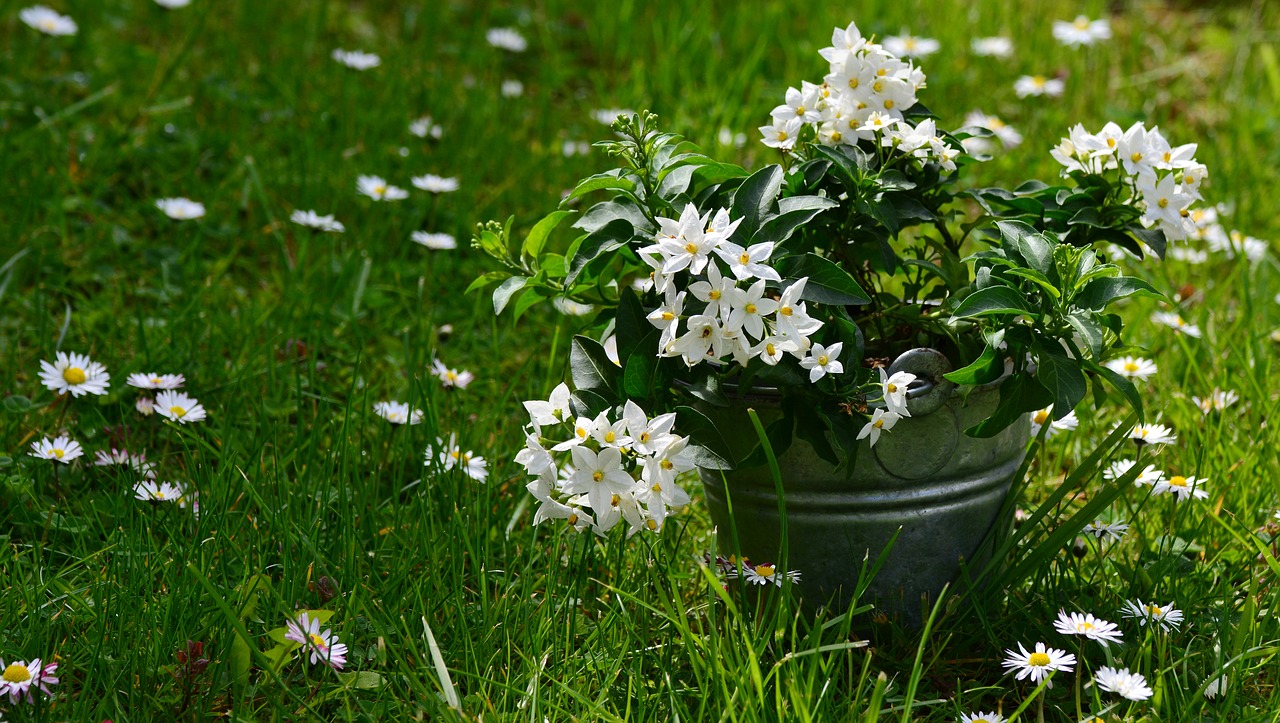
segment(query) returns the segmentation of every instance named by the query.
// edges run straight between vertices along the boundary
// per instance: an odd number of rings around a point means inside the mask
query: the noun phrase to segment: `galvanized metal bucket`
[[[915,349],[899,357],[889,369],[913,372],[920,379],[908,393],[909,418],[903,418],[871,448],[864,439],[855,460],[852,478],[820,459],[809,444],[797,438],[779,459],[788,530],[788,568],[801,571],[800,592],[809,603],[848,606],[865,566],[868,570],[893,539],[886,562],[860,599],[916,625],[946,584],[958,581],[963,563],[976,572],[986,561],[975,557],[983,540],[995,525],[1015,473],[1026,455],[1030,423],[1025,419],[989,439],[966,437],[964,430],[989,417],[997,405],[999,382],[975,388],[963,397],[942,376],[951,366],[937,350]],[[735,529],[741,553],[755,562],[779,562],[781,531],[774,479],[767,467],[730,471],[700,470],[710,514],[717,529],[720,553],[734,552]],[[718,410],[717,421],[725,439],[747,452],[758,440],[745,410],[752,407],[766,424],[780,413],[778,396],[759,393],[738,400],[736,409]]]

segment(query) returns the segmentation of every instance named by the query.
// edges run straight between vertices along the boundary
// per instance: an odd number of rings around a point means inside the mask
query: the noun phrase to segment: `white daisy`
[[[159,393],[156,398],[154,404],[155,412],[161,416],[175,423],[183,424],[202,421],[206,419],[206,411],[197,400],[184,393],[166,390]]]
[[[527,48],[527,41],[519,32],[512,28],[500,27],[489,29],[486,33],[486,40],[490,46],[512,52],[524,52]]]
[[[1104,479],[1111,481],[1119,479],[1131,470],[1137,462],[1129,459],[1122,459],[1112,463],[1103,472]],[[1164,473],[1158,470],[1152,465],[1147,465],[1135,480],[1135,484],[1140,486],[1154,484],[1163,478]]]
[[[765,585],[772,584],[779,587],[783,585],[784,579],[795,583],[800,581],[800,571],[794,571],[781,572],[774,563],[762,563],[754,565],[744,559],[742,569],[742,576],[747,582],[759,585]]]
[[[429,116],[425,116],[412,122],[409,127],[410,132],[417,137],[438,139],[442,137],[443,133],[442,127],[434,123],[433,119]]]
[[[125,466],[149,478],[153,478],[155,474],[155,465],[147,461],[144,453],[132,454],[126,450],[118,450],[113,448],[109,452],[100,450],[95,453],[94,466]]]
[[[455,237],[446,233],[431,233],[424,231],[414,231],[411,235],[412,241],[432,250],[452,250],[457,248],[457,242]]]
[[[1095,673],[1094,682],[1100,689],[1117,694],[1128,700],[1135,701],[1143,701],[1152,697],[1153,692],[1141,674],[1131,673],[1126,669],[1119,669],[1103,666]]]
[[[1201,338],[1201,331],[1197,325],[1191,324],[1178,314],[1174,312],[1156,312],[1151,317],[1152,321],[1170,328],[1194,338]]]
[[[1074,612],[1070,613],[1060,610],[1058,617],[1054,624],[1055,630],[1064,635],[1079,635],[1091,640],[1099,642],[1105,646],[1111,643],[1121,644],[1122,640],[1120,632],[1115,624],[1095,617],[1091,614]]]
[[[503,97],[511,98],[523,95],[524,87],[520,80],[510,79],[502,82],[500,86],[500,92]]]
[[[1129,438],[1140,446],[1148,444],[1173,444],[1177,438],[1172,429],[1162,424],[1153,423],[1151,424],[1140,424],[1131,429],[1128,434]]]
[[[1215,411],[1222,411],[1239,401],[1239,397],[1236,392],[1230,390],[1224,391],[1216,387],[1209,396],[1203,399],[1193,396],[1192,398],[1203,414],[1207,415]]]
[[[340,670],[345,666],[348,649],[329,629],[321,630],[319,620],[310,618],[305,612],[287,622],[286,639],[300,643],[309,654],[310,663],[323,662],[336,670]]]
[[[981,712],[977,713],[963,713],[957,723],[1005,723],[1006,719],[1001,715],[995,712]]]
[[[206,212],[205,206],[201,203],[183,197],[157,199],[155,206],[171,219],[178,220],[193,220],[203,217]]]
[[[1093,536],[1101,542],[1108,539],[1117,540],[1121,539],[1129,526],[1124,523],[1108,523],[1099,519],[1091,522],[1084,528],[1083,532]]]
[[[430,465],[435,464],[447,471],[458,467],[471,479],[484,483],[488,476],[486,460],[469,450],[463,451],[457,443],[456,435],[451,435],[447,443],[438,437],[435,445],[427,445],[424,456],[424,465]]]
[[[7,664],[0,658],[0,696],[9,695],[10,703],[15,705],[23,700],[34,701],[34,689],[46,696],[53,696],[49,686],[59,684],[59,678],[54,675],[58,667],[58,663],[42,664],[42,659],[36,658],[29,662],[16,660]]]
[[[345,231],[344,225],[336,220],[333,215],[319,215],[315,210],[294,210],[290,218],[293,223],[318,230],[328,232],[341,233]]]
[[[971,42],[971,49],[975,55],[1004,58],[1010,57],[1013,51],[1013,44],[1011,40],[1005,37],[996,36],[992,37],[974,38]]]
[[[882,41],[883,48],[893,55],[901,57],[906,56],[920,58],[937,52],[940,48],[940,43],[935,39],[918,37],[905,33],[899,36],[885,36]]]
[[[1071,672],[1076,661],[1075,656],[1058,649],[1046,647],[1044,643],[1036,643],[1033,652],[1028,652],[1020,642],[1018,651],[1006,650],[1006,657],[1001,666],[1011,671],[1017,670],[1016,680],[1030,679],[1032,683],[1038,683],[1054,671]]]
[[[356,70],[363,71],[379,66],[381,62],[380,57],[375,54],[366,53],[359,51],[348,51],[341,49],[334,49],[331,54],[332,58],[345,66]]]
[[[408,197],[408,192],[403,189],[390,185],[381,177],[360,175],[357,180],[357,192],[376,201],[399,201]]]
[[[74,398],[85,394],[106,395],[110,377],[103,365],[93,361],[85,354],[57,352],[55,360],[52,364],[45,361],[40,362],[41,369],[40,378],[44,386],[57,394],[70,393]]]
[[[591,111],[590,116],[601,124],[608,126],[613,124],[618,117],[629,117],[635,114],[634,110],[627,108],[604,108]]]
[[[431,371],[432,374],[438,378],[446,388],[452,388],[465,389],[475,378],[474,374],[466,370],[458,371],[457,369],[449,368],[437,359],[434,359]]]
[[[1146,380],[1158,372],[1157,366],[1153,361],[1140,357],[1126,356],[1107,361],[1104,365],[1109,369],[1129,379]]]
[[[1107,19],[1092,20],[1082,15],[1077,17],[1072,21],[1054,21],[1052,28],[1052,34],[1061,44],[1071,47],[1078,47],[1092,45],[1101,40],[1109,39],[1111,35],[1110,23]]]
[[[1139,599],[1132,601],[1126,601],[1122,609],[1122,615],[1127,618],[1134,618],[1144,627],[1148,624],[1159,625],[1164,631],[1177,630],[1183,620],[1183,612],[1173,607],[1173,602],[1162,606],[1154,603],[1145,603]]]
[[[1208,480],[1194,477],[1186,477],[1178,475],[1174,475],[1155,483],[1152,494],[1156,495],[1165,494],[1172,494],[1179,501],[1192,497],[1204,499],[1208,497],[1208,492],[1201,488]]]
[[[1038,75],[1033,76],[1025,75],[1018,78],[1014,87],[1016,95],[1020,98],[1035,96],[1057,97],[1062,95],[1065,89],[1065,84],[1062,80]]]
[[[191,0],[155,0],[156,4],[169,9],[175,9],[185,7],[190,4]]]
[[[46,438],[31,444],[32,451],[30,456],[53,461],[68,464],[73,460],[83,455],[83,450],[79,443],[64,435],[53,439]]]
[[[177,374],[136,373],[127,376],[127,384],[136,388],[145,389],[155,389],[168,390],[180,387],[186,382],[183,375]]]
[[[68,16],[63,15],[41,4],[23,9],[19,13],[19,18],[30,27],[46,34],[54,36],[67,36],[76,34],[78,27],[74,20]]]
[[[155,412],[155,400],[149,397],[143,396],[136,401],[135,406],[136,410],[141,414],[145,416],[149,416]]]
[[[392,423],[398,425],[417,425],[423,421],[424,415],[423,410],[411,409],[408,404],[395,401],[384,401],[375,403],[373,409],[374,413]]]
[[[412,184],[418,189],[437,194],[453,192],[458,190],[460,186],[459,179],[455,177],[443,177],[430,174],[411,178]]]
[[[1053,405],[1049,406],[1033,413],[1031,419],[1031,433],[1033,437],[1039,435],[1041,429],[1045,423],[1049,423],[1050,428],[1045,435],[1050,438],[1059,432],[1074,430],[1078,427],[1079,422],[1073,410],[1061,419],[1053,420]]]
[[[178,502],[185,494],[184,489],[176,483],[160,482],[153,480],[144,480],[135,485],[134,489],[135,499],[143,501],[156,502]]]

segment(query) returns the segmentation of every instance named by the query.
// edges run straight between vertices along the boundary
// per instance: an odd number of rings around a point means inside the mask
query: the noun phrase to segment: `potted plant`
[[[677,135],[659,130],[649,112],[616,119],[616,139],[597,143],[619,166],[583,180],[516,245],[510,222],[482,224],[473,243],[503,266],[475,281],[473,289],[494,283],[494,311],[521,314],[538,302],[560,298],[590,305],[598,312],[587,334],[574,337],[568,351],[573,387],[559,385],[548,400],[527,402],[526,446],[516,459],[535,477],[528,488],[541,501],[535,521],[556,518],[603,533],[624,520],[629,531],[660,530],[670,509],[688,502],[679,474],[697,468],[723,544],[758,560],[778,561],[784,542],[806,592],[849,596],[865,560],[894,545],[871,590],[886,605],[913,610],[922,593],[938,593],[992,527],[1028,445],[1028,414],[1049,409],[1056,420],[1070,414],[1091,390],[1098,399],[1117,394],[1142,413],[1136,388],[1104,364],[1124,348],[1122,319],[1109,308],[1124,297],[1158,292],[1105,259],[1116,253],[1163,256],[1167,240],[1185,239],[1205,169],[1193,159],[1194,146],[1171,147],[1154,129],[1108,125],[1096,134],[1077,126],[1052,153],[1065,168],[1053,184],[1030,180],[1012,189],[963,186],[959,178],[982,157],[965,152],[964,140],[991,135],[981,127],[944,131],[916,97],[926,78],[918,67],[889,53],[851,26],[835,31],[824,82],[790,89],[761,133],[780,161],[753,172],[712,158]],[[564,246],[552,242],[553,232],[571,219],[578,234]]]

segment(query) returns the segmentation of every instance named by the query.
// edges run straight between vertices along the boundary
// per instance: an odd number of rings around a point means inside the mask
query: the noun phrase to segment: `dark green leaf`
[[[542,288],[529,288],[517,298],[515,302],[512,306],[513,312],[513,319],[518,321],[529,308],[549,298],[547,289]]]
[[[988,345],[977,359],[969,365],[945,374],[944,378],[954,383],[964,385],[977,385],[993,382],[1003,374],[1005,365],[1001,354],[995,346]]]
[[[815,208],[806,208],[785,212],[771,218],[763,224],[759,230],[751,237],[749,243],[754,244],[767,242],[779,245],[785,242],[794,234],[796,230],[808,223],[830,206]]]
[[[7,412],[18,414],[25,413],[33,407],[30,399],[24,396],[19,395],[7,396],[3,401],[3,409]]]
[[[999,285],[995,285],[976,291],[964,299],[953,313],[953,317],[962,318],[1003,314],[1030,314],[1031,310],[1021,293],[1010,287]]]
[[[692,407],[686,406],[677,406],[674,411],[677,415],[675,429],[690,438],[688,450],[695,464],[703,468],[723,470],[733,469],[735,461],[729,446],[713,422],[700,412]]]
[[[628,233],[628,237],[637,233],[651,232],[656,230],[653,225],[635,203],[626,199],[602,202],[594,206],[573,224],[573,228],[579,228],[588,233],[593,233],[612,223],[619,221],[626,221],[634,230]]]
[[[613,170],[594,175],[581,181],[561,202],[562,206],[588,193],[601,190],[617,190],[629,192],[633,191],[636,187],[635,181],[629,178],[623,177],[624,169],[613,169]]]
[[[824,414],[817,408],[810,405],[798,404],[796,405],[795,435],[810,444],[820,459],[835,467],[840,466],[840,459],[833,448],[827,434],[829,427]]]
[[[795,426],[795,420],[788,409],[781,417],[772,421],[765,429],[765,433],[775,457],[781,456],[791,445],[795,436],[793,430]],[[738,462],[738,466],[745,468],[760,467],[764,466],[768,463],[763,444],[757,440],[751,452]]]
[[[1070,413],[1083,398],[1087,392],[1087,383],[1078,362],[1065,356],[1045,352],[1042,348],[1037,360],[1036,380],[1053,395],[1053,410],[1055,419],[1059,419]]]
[[[570,262],[568,274],[565,281],[566,286],[571,287],[585,268],[593,261],[626,245],[634,234],[634,227],[629,221],[622,219],[615,219],[591,233],[578,245]]]
[[[537,259],[541,254],[552,230],[564,219],[576,213],[575,211],[554,211],[543,218],[533,227],[523,243],[521,253],[527,259]]]
[[[732,218],[742,220],[734,237],[745,239],[751,238],[766,218],[772,214],[771,210],[780,191],[784,176],[782,168],[775,164],[766,167],[746,178],[734,194],[731,213]]]
[[[807,195],[803,196],[795,196],[779,199],[778,203],[779,209],[779,214],[785,214],[790,212],[811,209],[822,210],[834,207],[838,205],[834,200],[823,196]]]
[[[1127,378],[1103,365],[1095,363],[1088,363],[1088,369],[1092,372],[1097,374],[1123,395],[1137,414],[1140,422],[1145,419],[1142,398],[1135,385]]]
[[[1096,310],[1102,310],[1113,301],[1135,294],[1140,294],[1158,297],[1162,296],[1157,290],[1148,283],[1138,278],[1119,276],[1121,277],[1096,278],[1086,284],[1073,300],[1074,305],[1084,308]]]
[[[1038,232],[1029,225],[1020,221],[1004,220],[996,223],[1005,242],[1011,247],[1026,261],[1027,265],[1054,281],[1053,247],[1058,244],[1046,236]]]
[[[526,276],[512,276],[500,285],[493,293],[492,298],[495,314],[501,314],[503,310],[511,300],[514,294],[523,289],[529,280]]]
[[[1054,396],[1034,378],[1026,375],[1018,375],[1009,378],[1000,386],[1000,398],[997,408],[989,418],[966,430],[967,435],[979,438],[985,438],[994,436],[1018,420],[1023,415],[1043,408],[1054,402]]]
[[[602,345],[593,339],[580,335],[575,335],[571,343],[570,356],[570,367],[574,385],[578,390],[588,390],[606,393],[610,397],[617,397],[617,380],[620,370],[609,358]]]
[[[716,407],[729,407],[729,401],[722,388],[720,376],[714,373],[706,373],[690,382],[687,387],[687,391],[695,397]]]
[[[570,401],[571,411],[575,416],[593,418],[612,407],[612,401],[596,391],[583,389],[577,389],[571,395]]]
[[[778,269],[785,279],[793,280],[808,277],[802,299],[810,302],[837,306],[869,304],[871,300],[849,273],[830,260],[812,253],[788,257],[778,264]]]
[[[1100,358],[1104,350],[1104,328],[1097,320],[1094,314],[1088,313],[1071,313],[1065,319],[1085,341],[1094,359]]]
[[[1167,240],[1163,232],[1158,229],[1147,229],[1137,224],[1130,224],[1125,228],[1130,234],[1151,249],[1159,258],[1164,259],[1166,250]]]

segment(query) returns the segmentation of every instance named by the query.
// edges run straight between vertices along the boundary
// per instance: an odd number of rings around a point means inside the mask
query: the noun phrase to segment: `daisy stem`
[[[1077,720],[1083,720],[1084,718],[1081,700],[1082,700],[1082,670],[1078,670],[1074,677],[1074,695]],[[1077,642],[1077,661],[1079,662],[1081,669],[1083,669],[1085,659],[1083,653],[1083,641]]]

